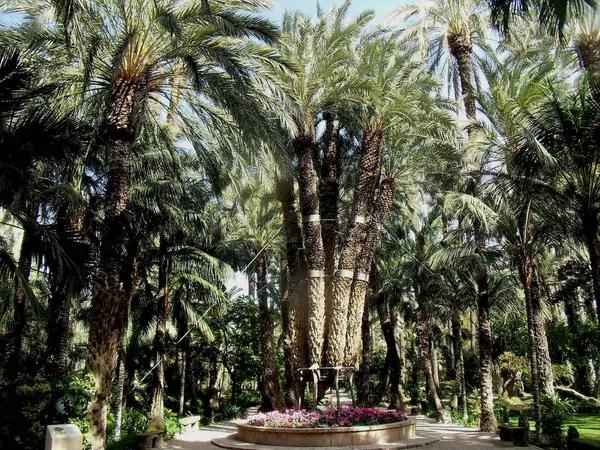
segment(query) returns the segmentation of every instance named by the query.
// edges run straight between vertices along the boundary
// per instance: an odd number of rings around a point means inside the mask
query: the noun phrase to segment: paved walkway
[[[417,435],[435,439],[439,441],[425,447],[429,450],[483,450],[499,448],[512,447],[511,443],[500,441],[497,435],[479,432],[475,429],[452,424],[439,424],[423,417],[417,417]],[[197,431],[192,431],[179,435],[174,439],[166,443],[165,448],[171,450],[214,450],[218,447],[210,443],[214,439],[227,437],[236,432],[235,421],[230,422],[222,422],[205,427]],[[256,446],[250,446],[247,448],[259,448]],[[267,446],[261,446],[265,450]],[[275,449],[282,449],[282,446]]]

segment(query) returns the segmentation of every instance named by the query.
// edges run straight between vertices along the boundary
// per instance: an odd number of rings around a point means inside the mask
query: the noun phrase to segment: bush
[[[498,422],[501,423],[507,423],[510,421],[509,406],[507,402],[504,399],[500,398],[494,403],[494,412]]]
[[[569,414],[575,411],[572,402],[568,400],[563,400],[556,396],[553,398],[545,398],[541,400],[542,414],[541,430],[543,435],[548,441],[552,445],[558,448],[561,446],[562,440],[562,427]]]

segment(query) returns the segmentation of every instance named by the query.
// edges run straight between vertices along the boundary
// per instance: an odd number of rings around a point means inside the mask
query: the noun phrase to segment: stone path
[[[483,450],[499,448],[512,447],[511,443],[500,441],[497,435],[479,432],[475,429],[452,424],[439,424],[423,417],[417,417],[417,434],[420,439],[415,440],[412,446],[396,446],[392,447],[378,446],[377,449],[402,448],[412,448],[427,445],[427,450]],[[185,433],[166,443],[164,448],[171,450],[214,450],[220,448],[211,443],[212,439],[227,438],[236,431],[235,421],[216,423],[198,430]],[[235,448],[270,450],[290,450],[290,447],[272,447],[251,445],[235,446]],[[220,439],[219,442],[240,442],[229,439]],[[361,449],[375,449],[370,446]],[[537,448],[530,445],[531,449]],[[345,446],[345,450],[351,449]]]

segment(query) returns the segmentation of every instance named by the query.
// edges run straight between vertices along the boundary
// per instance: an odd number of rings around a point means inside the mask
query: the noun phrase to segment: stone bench
[[[158,448],[161,448],[164,438],[164,431],[160,430],[150,431],[144,433],[139,436],[138,441],[138,449],[142,450]]]
[[[499,426],[499,436],[502,441],[512,442],[516,446],[524,447],[528,446],[528,436],[529,430],[525,427],[517,426],[513,426],[505,424]]]
[[[179,423],[180,423],[182,427],[182,431],[187,432],[185,431],[190,431],[199,429],[199,424],[201,420],[201,416],[188,416],[190,417],[186,417],[179,419]]]

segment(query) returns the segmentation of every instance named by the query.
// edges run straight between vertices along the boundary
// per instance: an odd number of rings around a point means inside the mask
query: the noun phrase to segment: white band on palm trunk
[[[310,214],[312,215],[303,216],[303,222],[308,223],[315,222],[319,222],[320,220],[320,214]]]
[[[308,270],[308,278],[324,278],[325,274],[324,275],[324,271],[320,270]]]
[[[360,281],[368,282],[369,280],[369,274],[362,272],[358,272],[354,275],[354,279]]]
[[[338,276],[342,277],[343,278],[347,278],[352,279],[354,276],[354,271],[351,270],[341,269],[338,272]]]

